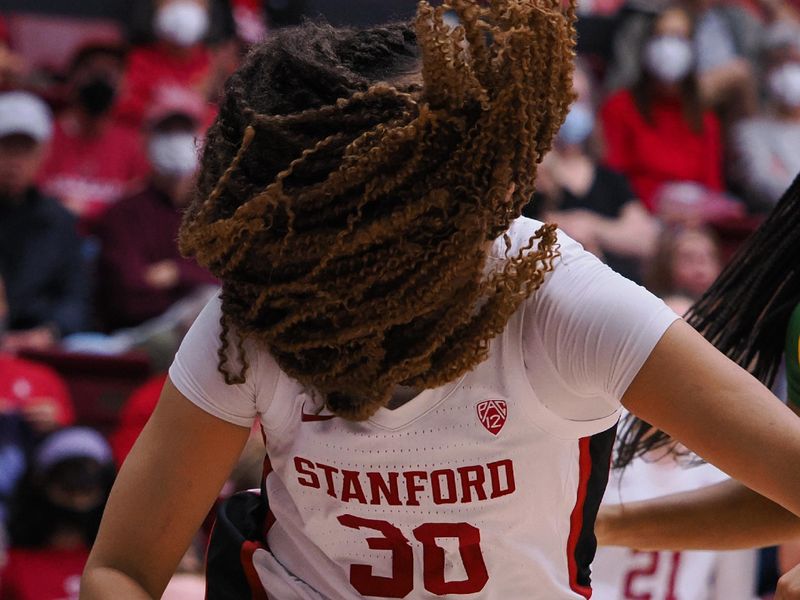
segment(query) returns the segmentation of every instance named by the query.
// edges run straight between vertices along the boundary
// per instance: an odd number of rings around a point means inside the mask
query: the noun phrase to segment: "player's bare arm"
[[[800,565],[780,578],[774,600],[797,600],[800,596]]]
[[[800,453],[800,420],[753,377],[726,358],[685,322],[679,321],[670,328],[642,368],[623,398],[623,404],[633,413],[662,430],[736,479],[796,514],[800,514],[800,478],[796,477],[796,458]],[[758,460],[753,460],[749,451],[758,447]]]
[[[85,600],[114,598],[131,600],[159,598],[241,453],[249,434],[248,429],[227,423],[202,411],[183,397],[168,381],[158,406],[121,470],[108,503],[99,535],[86,568],[81,587],[81,598]]]
[[[633,547],[642,550],[730,550],[777,545],[800,537],[800,519],[786,509],[749,489],[737,481],[728,481],[695,491],[669,495],[658,499],[601,507],[596,528],[596,534],[601,545]]]

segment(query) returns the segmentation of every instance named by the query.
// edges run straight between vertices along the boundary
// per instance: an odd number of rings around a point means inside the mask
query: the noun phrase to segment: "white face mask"
[[[148,155],[154,169],[158,174],[173,177],[181,177],[193,174],[198,166],[198,153],[194,133],[165,133],[153,135],[148,144]]]
[[[769,76],[768,82],[769,88],[773,96],[782,104],[788,107],[795,108],[800,108],[800,63],[796,62],[789,62],[774,70]]]
[[[683,80],[692,70],[694,63],[694,51],[690,42],[683,38],[672,36],[658,36],[650,40],[645,47],[644,56],[644,66],[656,77],[662,82],[672,84]]]
[[[586,104],[581,102],[577,102],[572,107],[566,118],[564,123],[558,134],[558,140],[567,145],[579,145],[584,143],[591,135],[595,127],[595,117],[591,107]]]
[[[155,17],[154,29],[159,38],[182,47],[189,47],[201,41],[209,30],[209,18],[208,11],[197,3],[190,0],[178,0],[166,4],[159,8]]]

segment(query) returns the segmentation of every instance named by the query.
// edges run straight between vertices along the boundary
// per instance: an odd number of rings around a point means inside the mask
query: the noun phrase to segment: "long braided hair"
[[[181,249],[221,279],[222,324],[219,369],[229,384],[245,381],[248,365],[242,341],[248,337],[267,347],[282,369],[319,396],[334,414],[353,420],[364,420],[388,402],[397,384],[431,389],[468,372],[487,357],[490,340],[503,331],[509,318],[542,282],[558,252],[554,226],[543,226],[518,255],[508,257],[503,269],[484,275],[487,243],[504,234],[532,194],[537,167],[561,125],[573,99],[571,80],[574,56],[574,1],[565,8],[558,0],[456,0],[437,8],[421,1],[415,27],[399,24],[361,31],[311,24],[279,32],[252,52],[228,84],[224,104],[207,137],[197,195],[186,216],[180,235]],[[460,19],[456,27],[448,25],[443,16],[451,9]],[[396,83],[421,71],[422,84]]]
[[[800,176],[798,176],[768,218],[738,251],[712,286],[686,315],[687,321],[718,349],[769,387],[773,385],[781,363],[786,335],[792,313],[800,301]],[[669,436],[630,414],[620,428],[618,452],[613,466],[623,469],[635,458],[653,450],[661,449],[680,453]]]

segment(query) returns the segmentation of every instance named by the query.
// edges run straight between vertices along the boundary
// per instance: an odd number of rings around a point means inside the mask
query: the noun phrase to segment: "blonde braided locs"
[[[523,302],[541,285],[558,252],[555,227],[546,225],[513,257],[507,235],[504,267],[487,274],[487,244],[506,232],[533,193],[538,164],[551,145],[573,99],[571,80],[574,56],[574,1],[564,10],[561,0],[455,0],[435,9],[426,1],[420,2],[415,28],[399,24],[365,31],[339,30],[315,23],[284,32],[254,51],[230,82],[220,116],[208,134],[197,197],[186,216],[180,237],[181,249],[222,279],[222,339],[219,368],[230,384],[245,380],[247,367],[242,340],[248,337],[267,347],[283,370],[323,398],[328,408],[346,419],[364,420],[388,402],[397,384],[426,388],[442,385],[469,371],[486,358],[491,340],[500,333]],[[421,55],[422,86],[385,83],[414,70]],[[449,9],[457,14],[460,24],[451,28],[443,18]],[[226,353],[234,347],[240,355],[235,373]]]

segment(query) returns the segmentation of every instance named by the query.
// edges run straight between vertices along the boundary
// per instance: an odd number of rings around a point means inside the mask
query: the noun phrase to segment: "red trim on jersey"
[[[336,418],[336,415],[324,415],[312,413],[305,413],[305,404],[302,405],[301,412],[301,422],[314,422],[325,421],[330,420]]]
[[[253,560],[253,555],[257,550],[263,547],[256,542],[250,541],[245,541],[242,546],[240,553],[240,560],[251,591],[253,600],[269,600],[255,568]]]
[[[579,479],[576,502],[570,518],[570,533],[568,538],[567,553],[570,588],[588,600],[592,595],[592,588],[581,585],[577,582],[578,570],[576,555],[576,550],[583,526],[583,520],[584,506],[587,495],[588,484],[592,470],[592,460],[590,450],[591,437],[585,437],[579,440]]]
[[[208,537],[206,541],[206,546],[204,556],[204,573],[208,573],[208,559],[212,536],[214,535],[214,531],[216,527],[216,518],[211,527]],[[206,583],[204,594],[204,600],[208,600],[208,586]]]
[[[276,521],[276,519],[270,507],[268,509],[265,518],[263,529],[263,536],[264,544],[267,549],[269,548],[267,541],[267,534]],[[262,494],[266,494],[266,482],[267,478],[273,469],[268,455],[265,454],[262,473]]]

